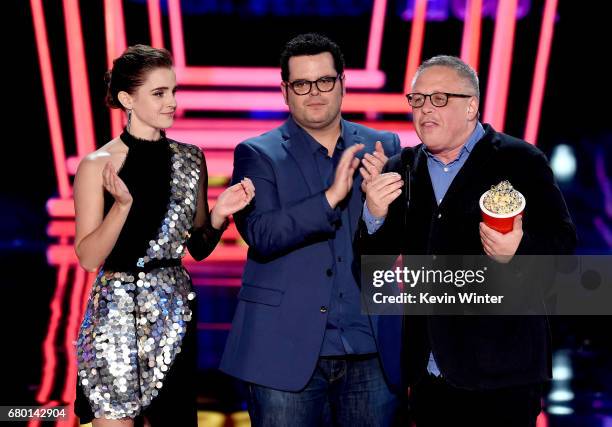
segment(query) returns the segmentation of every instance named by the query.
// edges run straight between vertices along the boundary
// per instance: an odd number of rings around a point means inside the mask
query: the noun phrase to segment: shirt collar
[[[306,131],[300,126],[295,121],[291,115],[289,120],[295,128],[296,131],[301,133],[308,145],[308,146],[312,153],[319,151],[326,149],[318,142]],[[335,148],[341,150],[345,150],[345,142],[347,139],[345,134],[347,126],[344,125],[344,120],[340,120],[341,132],[337,144]]]
[[[457,159],[461,157],[464,152],[471,153],[471,152],[478,141],[484,136],[485,132],[484,128],[480,122],[477,122],[475,128],[464,145],[460,151],[459,156],[458,154]],[[435,155],[430,152],[424,144],[423,149],[427,156],[433,159],[438,160]]]

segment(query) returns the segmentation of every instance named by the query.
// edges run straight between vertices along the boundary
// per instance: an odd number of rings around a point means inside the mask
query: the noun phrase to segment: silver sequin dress
[[[180,262],[187,247],[195,259],[202,259],[210,253],[218,242],[221,234],[210,225],[206,200],[200,202],[207,214],[205,225],[195,230],[194,219],[197,211],[199,190],[206,196],[207,174],[203,154],[199,148],[167,139],[164,135],[159,141],[139,140],[124,131],[120,138],[130,149],[119,174],[133,195],[132,207],[117,242],[100,271],[93,286],[77,341],[78,369],[77,397],[75,411],[83,423],[95,418],[121,419],[146,415],[154,425],[166,425],[161,414],[171,413],[169,420],[181,420],[180,425],[197,425],[194,388],[195,362],[194,294],[190,277]],[[105,214],[115,201],[105,192]]]

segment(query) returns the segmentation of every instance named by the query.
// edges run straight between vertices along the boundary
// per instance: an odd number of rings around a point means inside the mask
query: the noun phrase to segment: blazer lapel
[[[303,137],[302,133],[293,120],[290,118],[282,125],[281,130],[283,137],[282,145],[294,159],[308,186],[311,194],[315,194],[324,190],[322,180],[318,172],[314,157],[307,142]]]
[[[361,186],[363,179],[359,172],[358,168],[354,175],[353,184],[351,193],[347,197],[349,198],[347,206],[350,220],[349,224],[351,235],[355,235],[359,218],[362,213],[363,201],[362,197]],[[356,158],[362,159],[365,152],[371,151],[357,129],[352,123],[342,120],[343,135],[345,146],[345,150],[353,145],[362,143],[366,144],[365,148],[356,154]]]

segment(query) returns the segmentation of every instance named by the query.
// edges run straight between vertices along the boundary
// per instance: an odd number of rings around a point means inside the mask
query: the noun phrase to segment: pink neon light
[[[172,51],[174,56],[177,79],[181,84],[196,85],[227,86],[267,87],[277,87],[280,82],[279,72],[278,68],[262,67],[195,67],[186,65],[180,0],[168,0],[169,17]],[[373,7],[373,14],[371,24],[366,62],[366,70],[346,70],[348,87],[377,89],[384,86],[385,80],[385,74],[378,70],[382,41],[386,4],[386,0],[375,0]],[[161,33],[161,22],[157,27]]]
[[[219,110],[232,111],[288,111],[280,92],[222,91],[196,91],[184,90],[177,92],[177,101],[181,108],[188,110],[215,111]],[[371,93],[348,93],[343,100],[343,112],[372,112],[405,113],[409,110],[404,94]]]
[[[538,47],[532,90],[530,100],[524,139],[536,145],[539,126],[548,65],[554,30],[554,22],[557,6],[557,0],[547,0],[545,4],[542,26]]]
[[[168,136],[173,139],[199,146],[205,150],[209,171],[212,176],[230,176],[232,168],[233,150],[238,143],[249,138],[262,134],[282,124],[283,121],[275,120],[227,119],[178,119],[172,128],[168,130]],[[358,123],[380,130],[390,130],[398,133],[403,146],[412,146],[418,143],[413,124],[407,121],[367,121]],[[69,157],[66,161],[68,174],[75,175],[81,157]]]
[[[59,263],[59,268],[57,274],[57,285],[50,306],[51,314],[47,334],[43,343],[44,364],[43,365],[41,383],[35,400],[40,403],[44,403],[48,401],[55,378],[57,360],[54,346],[59,322],[61,318],[62,304],[63,297],[66,285],[68,270],[68,263]]]
[[[247,249],[247,245],[222,242],[205,260],[219,262],[228,262],[243,261],[246,259]],[[70,244],[60,245],[49,245],[46,253],[48,265],[60,265],[67,264],[74,265],[78,264],[78,260],[74,251],[74,247]],[[183,260],[184,265],[190,265],[198,263],[188,254]]]
[[[422,48],[423,46],[426,18],[427,0],[415,0],[415,9],[412,24],[408,54],[404,86],[404,92],[408,93],[411,89],[412,79],[421,61]],[[404,104],[404,111],[409,109],[406,101]]]
[[[200,330],[230,330],[231,328],[231,323],[216,323],[202,322],[198,322],[197,325],[197,329]]]
[[[240,287],[242,284],[242,278],[226,278],[208,277],[203,280],[199,280],[194,278],[194,286],[201,287]]]
[[[160,1],[158,0],[148,0],[147,3],[148,7],[149,19],[149,23],[151,38],[151,46],[158,48],[164,48],[163,38],[161,18]]]
[[[517,4],[518,0],[499,0],[496,16],[496,21],[490,66],[488,75],[489,79],[485,100],[484,121],[490,124],[498,131],[503,131],[504,127],[506,106],[510,75],[516,19]]]
[[[175,66],[175,70],[177,75],[177,80],[183,85],[233,86],[254,87],[279,87],[281,80],[280,71],[278,68],[266,67],[198,67],[194,66],[184,67]],[[347,87],[352,88],[365,88],[378,89],[383,87],[385,83],[386,77],[383,72],[376,70],[345,69]]]
[[[204,129],[225,130],[234,129],[248,129],[254,132],[264,129],[264,132],[281,125],[285,120],[269,120],[247,119],[233,119],[229,118],[213,119],[208,119],[192,118],[186,119],[180,118],[175,120],[173,126],[168,131],[168,132],[179,129],[183,130],[190,129],[195,129],[199,130]]]
[[[123,21],[123,9],[121,0],[105,0],[104,4],[105,18],[105,24],[107,51],[107,63],[109,70],[112,66],[113,60],[121,54],[126,48],[126,40],[125,29]],[[120,135],[123,126],[122,121],[122,113],[118,110],[111,110],[111,135]]]
[[[47,236],[52,237],[56,237],[65,236],[74,237],[75,233],[75,221],[50,221],[47,227]]]
[[[228,150],[232,150],[238,143],[247,139],[265,132],[271,129],[271,126],[258,132],[246,131],[235,131],[231,130],[225,131],[209,130],[174,130],[169,134],[173,139],[199,146],[206,150],[211,148]],[[383,122],[378,124],[374,127],[395,132],[399,135],[402,146],[412,146],[416,145],[420,142],[413,128],[406,128],[394,127],[391,125]],[[231,175],[232,165],[231,160],[219,154],[219,158],[220,163],[215,162],[214,167],[214,172],[210,175],[225,176]],[[213,158],[210,150],[206,155],[208,160],[209,155]]]
[[[68,405],[67,412],[67,418],[64,420],[58,420],[55,425],[55,427],[73,427],[76,425],[77,419],[76,415],[74,413],[74,403],[72,403]]]
[[[110,112],[111,118],[111,129],[112,135],[119,135],[122,131],[124,124],[124,122],[121,111],[116,109],[112,109]]]
[[[217,149],[232,150],[240,142],[263,133],[272,128],[263,128],[257,131],[238,129],[237,130],[231,129],[224,130],[220,129],[200,130],[188,130],[174,129],[168,132],[168,136],[175,140],[200,146],[205,149],[213,148]],[[205,152],[209,168],[209,175],[226,176],[231,175],[232,167],[231,159],[227,162],[222,162],[227,164],[227,168],[223,169],[223,165],[220,170],[215,159],[224,154],[209,152]]]
[[[206,154],[208,173],[210,177],[226,177],[231,175],[232,170],[233,154],[231,150],[239,142],[257,134],[244,132],[245,137],[240,139],[235,137],[236,133],[230,130],[231,134],[227,131],[186,131],[188,140],[197,142],[193,145],[198,145],[204,148],[215,148],[215,151],[208,151]],[[77,157],[72,157],[68,159],[68,171],[71,175],[76,173],[78,163],[81,159]],[[174,131],[168,135],[173,139],[187,142],[183,138],[186,132]],[[223,139],[222,143],[227,145],[227,149],[223,148],[222,152],[216,150],[220,148],[219,143],[219,139]]]
[[[44,12],[41,0],[31,0],[32,13],[38,56],[48,121],[50,133],[50,137],[58,189],[61,198],[66,199],[72,196],[72,189],[68,177],[66,166],[66,157],[64,149],[64,145],[56,94],[53,73],[50,56]]]
[[[95,149],[95,137],[91,107],[87,68],[86,64],[81,27],[79,4],[77,0],[64,0],[63,3],[67,46],[73,111],[74,124],[76,135],[76,141],[77,151],[79,155],[85,155]]]
[[[74,204],[72,199],[62,199],[52,198],[47,201],[46,207],[47,211],[51,216],[56,217],[74,217]]]
[[[66,378],[62,395],[63,402],[72,402],[76,396],[75,394],[77,377],[77,357],[75,344],[82,315],[82,295],[85,285],[86,272],[77,265],[74,272],[74,277],[70,301],[70,309],[65,331],[65,338],[64,347],[66,359]]]
[[[479,60],[479,52],[481,32],[482,4],[483,0],[469,0],[466,6],[465,18],[462,42],[461,55],[461,59],[470,65],[474,70],[478,70]]]
[[[379,66],[380,56],[383,34],[386,9],[386,0],[374,0],[372,16],[366,61],[366,70],[378,70]]]
[[[233,119],[227,118],[218,119],[192,118],[186,119],[180,118],[174,121],[172,128],[168,132],[175,130],[204,130],[208,129],[217,130],[225,130],[244,129],[252,131],[252,136],[257,136],[259,131],[263,133],[281,125],[285,120],[244,119]],[[381,130],[414,130],[414,124],[406,120],[384,121],[377,120],[363,121],[355,121],[365,126]],[[404,100],[404,95],[398,95]]]
[[[47,228],[47,236],[52,237],[74,237],[75,233],[75,225],[74,221],[51,221]],[[222,238],[224,241],[231,240],[236,240],[241,239],[234,223],[231,221],[228,227],[223,234]],[[214,207],[215,200],[210,198],[209,203],[209,208]]]
[[[536,427],[547,427],[549,426],[547,414],[546,413],[542,411],[538,416],[536,422]]]
[[[169,22],[172,51],[176,68],[179,69],[186,67],[185,53],[183,35],[182,21],[180,4],[180,0],[168,0],[168,6]]]

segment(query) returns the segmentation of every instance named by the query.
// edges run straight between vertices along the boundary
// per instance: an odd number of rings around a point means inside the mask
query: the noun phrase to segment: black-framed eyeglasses
[[[450,97],[469,98],[474,95],[461,94],[438,92],[434,92],[430,94],[412,93],[406,94],[407,99],[409,104],[414,108],[419,108],[423,106],[427,97],[429,97],[431,104],[437,107],[442,107],[446,106]]]
[[[342,75],[333,76],[324,76],[320,78],[315,81],[311,81],[302,79],[291,82],[284,82],[291,88],[295,94],[300,96],[309,94],[312,89],[312,85],[315,84],[318,91],[323,92],[331,92],[334,88],[337,80],[342,79]]]

